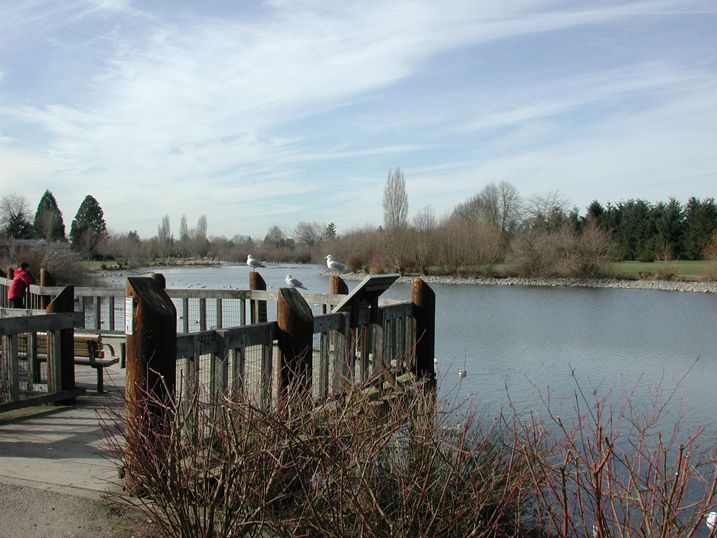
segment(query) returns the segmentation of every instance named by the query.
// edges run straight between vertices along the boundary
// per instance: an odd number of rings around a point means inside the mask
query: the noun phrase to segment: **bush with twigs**
[[[108,422],[115,455],[123,470],[130,490],[119,500],[139,507],[159,523],[163,536],[184,537],[274,536],[501,537],[507,536],[570,537],[696,536],[708,511],[714,509],[717,469],[714,439],[704,428],[687,434],[682,416],[664,431],[667,409],[658,386],[652,410],[637,408],[633,392],[622,394],[622,404],[613,404],[614,393],[593,387],[585,393],[579,385],[572,399],[543,398],[538,410],[527,414],[516,408],[488,421],[477,409],[449,405],[420,383],[379,399],[371,383],[318,403],[294,389],[267,410],[257,406],[253,398],[241,393],[224,396],[214,404],[196,400],[175,406],[148,399],[144,404],[148,421],[125,425],[118,416]]]

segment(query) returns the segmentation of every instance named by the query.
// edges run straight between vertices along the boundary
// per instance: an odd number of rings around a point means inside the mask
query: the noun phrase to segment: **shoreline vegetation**
[[[418,275],[402,275],[397,281],[401,283],[410,283],[413,278],[420,277],[428,284],[463,285],[539,286],[544,287],[580,287],[672,291],[700,293],[717,293],[717,281],[705,281],[689,278],[681,278],[668,280],[655,278],[609,277],[584,278],[576,277],[562,277],[494,276]],[[218,262],[202,263],[187,263],[145,266],[128,269],[98,269],[94,274],[99,277],[116,276],[132,276],[160,272],[164,269],[202,267],[222,265],[242,265],[237,263]],[[346,280],[357,281],[366,277],[366,273],[341,273],[321,270],[320,275],[337,275]]]

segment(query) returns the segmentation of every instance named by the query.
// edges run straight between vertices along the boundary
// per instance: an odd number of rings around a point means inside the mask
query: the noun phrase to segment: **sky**
[[[176,237],[184,215],[191,230],[205,214],[209,236],[262,238],[273,225],[291,234],[298,222],[334,223],[339,234],[383,221],[382,197],[389,171],[400,167],[405,176],[410,217],[429,206],[440,218],[490,183],[509,182],[524,196],[557,192],[583,213],[593,199],[604,204],[638,198],[652,202],[717,197],[717,0],[512,0],[140,0],[0,0],[0,195],[17,194],[26,198],[32,217],[45,190],[54,194],[68,230],[85,196],[93,195],[102,207],[108,228],[117,234],[136,230],[143,239],[156,235],[165,214]]]

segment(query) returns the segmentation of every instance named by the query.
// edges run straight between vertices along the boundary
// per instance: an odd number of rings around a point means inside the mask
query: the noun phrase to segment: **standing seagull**
[[[346,265],[335,260],[332,255],[328,255],[324,258],[327,260],[327,266],[329,270],[342,271],[347,272],[350,270]]]
[[[266,267],[266,265],[260,261],[256,259],[250,254],[249,254],[247,258],[247,260],[246,264],[254,271],[258,268],[262,268]]]
[[[286,283],[291,287],[304,289],[308,288],[304,287],[303,283],[297,279],[292,277],[290,274],[287,274],[285,278]]]

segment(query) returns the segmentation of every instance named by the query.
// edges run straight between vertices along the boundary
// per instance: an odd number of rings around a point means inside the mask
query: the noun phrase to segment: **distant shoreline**
[[[695,281],[679,281],[635,279],[559,277],[482,277],[436,276],[420,276],[427,284],[464,285],[492,285],[515,286],[568,287],[612,288],[627,289],[636,289],[706,293],[717,293],[717,282]],[[338,275],[347,280],[362,280],[366,275],[351,273]],[[397,281],[401,282],[410,282],[414,277],[401,276]],[[339,273],[323,272],[328,275]]]
[[[420,276],[427,284],[464,285],[539,286],[544,287],[580,287],[630,289],[671,291],[702,293],[717,293],[717,282],[697,281],[596,278],[547,277],[464,277],[444,275],[440,276]],[[130,269],[102,270],[95,273],[98,277],[147,275],[153,273],[160,273],[165,269],[190,268],[195,267],[200,268],[208,265],[189,265],[146,266]],[[318,273],[324,275],[337,275],[346,280],[361,280],[368,275],[360,273],[340,273],[325,271]],[[403,276],[397,280],[409,284],[414,276]],[[217,265],[242,265],[222,263]]]

